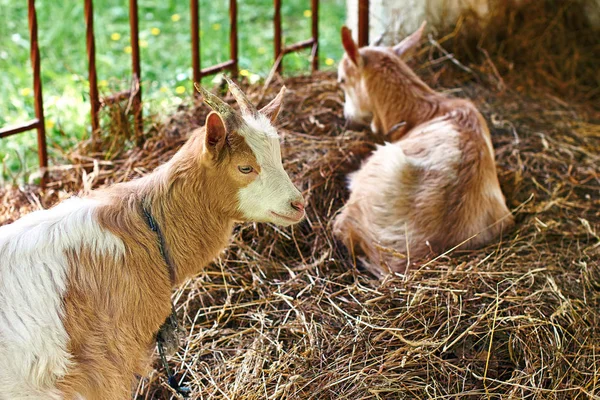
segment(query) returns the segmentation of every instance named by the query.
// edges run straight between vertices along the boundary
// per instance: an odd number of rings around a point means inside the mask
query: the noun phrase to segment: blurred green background
[[[89,135],[89,97],[83,1],[36,0],[38,22],[44,102],[48,144],[51,160],[59,160],[61,152]],[[139,30],[143,92],[145,113],[167,115],[192,95],[192,83],[189,2],[178,0],[139,0]],[[29,56],[27,1],[0,0],[0,128],[34,118],[32,78]],[[128,2],[124,0],[95,0],[94,15],[98,80],[101,95],[130,88],[131,71]],[[265,78],[273,65],[273,0],[238,0],[239,76],[254,82]],[[229,59],[229,26],[228,1],[200,0],[201,61],[204,67]],[[319,20],[321,69],[333,69],[342,52],[339,40],[339,29],[345,20],[345,0],[321,0]],[[37,148],[35,130],[0,140],[0,156],[6,177],[8,172],[22,176],[37,169]],[[309,38],[311,33],[310,0],[284,0],[282,6],[283,44],[290,44]],[[310,69],[309,50],[287,55],[284,61],[284,75],[308,73]]]

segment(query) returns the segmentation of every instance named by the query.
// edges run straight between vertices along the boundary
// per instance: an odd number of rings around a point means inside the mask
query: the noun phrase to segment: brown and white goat
[[[196,130],[170,161],[145,177],[93,192],[89,197],[68,199],[52,209],[35,212],[0,229],[0,399],[64,399],[113,400],[130,398],[135,374],[142,372],[148,360],[157,331],[171,311],[170,297],[173,287],[198,272],[227,246],[235,221],[255,221],[289,225],[299,222],[304,216],[303,198],[282,167],[278,134],[272,124],[279,112],[284,90],[269,104],[258,112],[236,85],[230,82],[229,87],[241,108],[241,115],[214,95],[203,90],[205,102],[213,108],[203,128]],[[144,212],[150,212],[164,239],[164,259],[159,246],[157,235],[149,227]],[[173,265],[171,277],[166,263]]]
[[[344,114],[346,118],[371,123],[372,130],[383,135],[387,143],[378,147],[357,172],[349,177],[350,198],[334,222],[334,233],[356,255],[363,258],[365,266],[377,276],[392,272],[403,273],[411,261],[442,252],[462,243],[461,249],[477,248],[495,239],[513,223],[498,181],[491,137],[484,119],[471,101],[447,97],[431,89],[400,58],[419,42],[424,28],[424,23],[421,28],[394,47],[367,47],[358,49],[347,27],[342,28],[342,38],[345,54],[339,66],[338,77],[345,94]]]

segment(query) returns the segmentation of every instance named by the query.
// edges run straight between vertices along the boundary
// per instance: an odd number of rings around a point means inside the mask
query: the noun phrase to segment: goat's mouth
[[[291,224],[294,224],[300,222],[304,217],[304,212],[298,212],[293,216],[285,215],[272,211],[270,211],[271,214],[277,218],[285,221]]]

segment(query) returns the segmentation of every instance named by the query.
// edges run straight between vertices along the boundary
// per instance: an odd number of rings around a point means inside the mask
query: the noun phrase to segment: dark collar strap
[[[146,221],[151,230],[155,232],[158,238],[160,252],[167,266],[169,273],[171,284],[175,284],[176,272],[174,266],[171,261],[166,252],[165,247],[165,241],[159,226],[148,209],[144,205],[142,209],[146,219]]]
[[[178,393],[184,397],[189,396],[190,389],[186,387],[181,387],[172,373],[167,362],[164,347],[167,346],[177,348],[179,344],[178,342],[179,338],[178,334],[179,328],[177,321],[177,317],[173,303],[171,301],[171,313],[159,329],[156,336],[156,340],[158,349],[162,364],[166,371],[169,385]],[[149,210],[146,206],[142,206],[142,210],[146,219],[147,224],[152,231],[156,233],[158,240],[159,251],[168,269],[171,283],[174,284],[176,275],[174,266],[170,260],[165,249],[165,241],[159,226]]]

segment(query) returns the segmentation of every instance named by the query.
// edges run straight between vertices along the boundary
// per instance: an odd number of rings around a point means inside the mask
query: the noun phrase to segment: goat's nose
[[[292,208],[296,210],[296,211],[303,212],[304,210],[304,203],[301,201],[292,201],[290,204]]]

